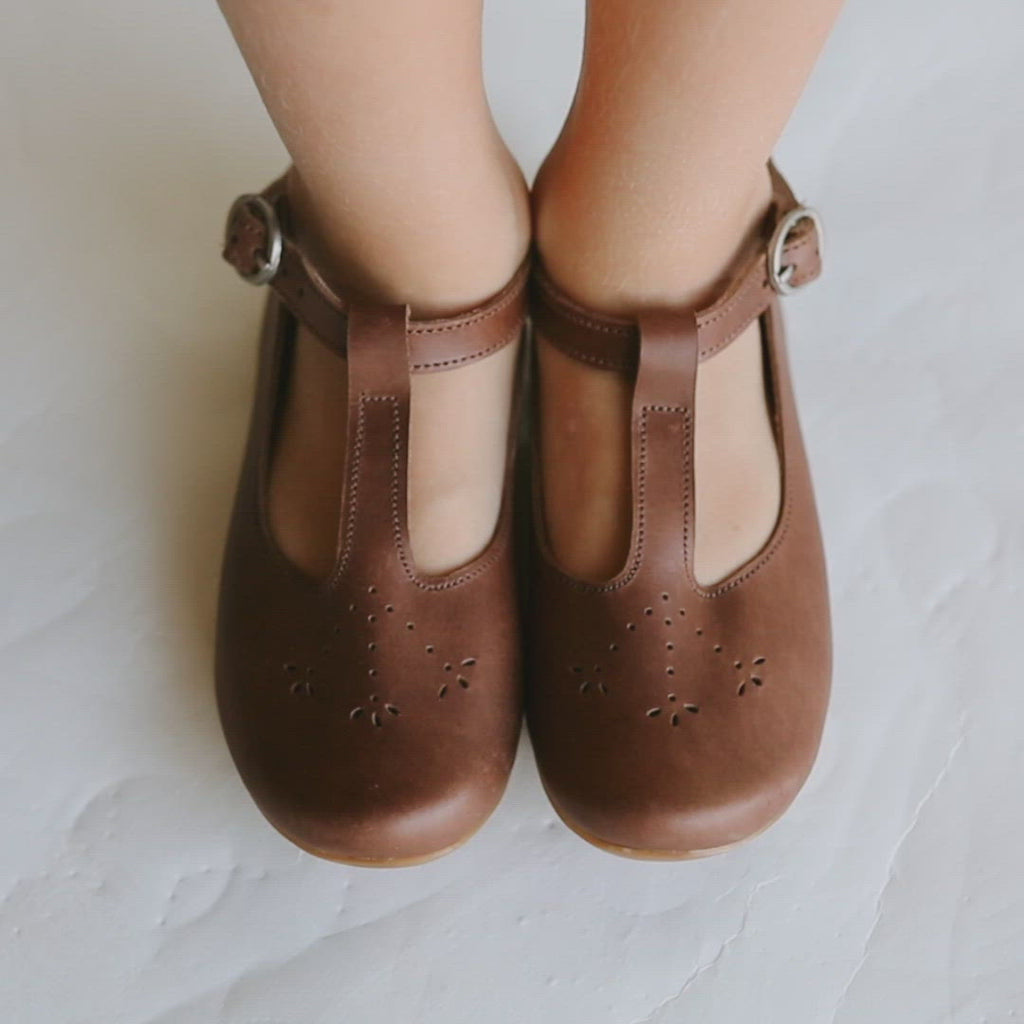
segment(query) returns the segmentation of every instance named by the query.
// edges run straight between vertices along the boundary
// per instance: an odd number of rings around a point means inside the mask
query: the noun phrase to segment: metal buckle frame
[[[780,295],[789,295],[801,286],[791,283],[796,266],[783,264],[784,247],[789,236],[800,222],[806,219],[812,222],[817,236],[819,256],[823,253],[823,230],[821,218],[815,210],[809,207],[799,206],[787,213],[776,226],[769,243],[768,252],[768,279],[773,289]]]
[[[264,285],[274,278],[280,266],[283,250],[283,235],[275,207],[260,194],[243,194],[236,199],[229,210],[226,228],[226,233],[230,239],[235,220],[242,211],[254,212],[263,223],[265,230],[265,256],[261,257],[255,271],[246,273],[236,265],[236,269],[242,279],[254,285]]]

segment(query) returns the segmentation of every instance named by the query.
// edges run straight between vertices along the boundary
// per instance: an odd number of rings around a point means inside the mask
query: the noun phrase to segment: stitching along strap
[[[373,564],[360,566],[364,572],[397,567],[398,552],[408,532],[405,518],[410,399],[410,381],[408,369],[408,307],[363,306],[353,302],[347,318],[348,386],[349,425],[346,461],[348,478],[339,544],[341,568],[348,568],[354,559],[369,557]]]
[[[674,551],[679,561],[674,570],[686,572],[688,564],[684,555],[693,548],[694,506],[693,436],[698,359],[698,324],[693,312],[651,311],[642,313],[639,320],[640,349],[639,366],[632,403],[633,521],[645,523],[646,542],[662,554]],[[647,474],[647,481],[639,481],[641,466]]]
[[[345,357],[348,313],[351,305],[333,290],[309,260],[296,239],[284,175],[259,194],[244,194],[235,201],[229,212],[222,255],[248,283],[270,285],[293,316],[311,330],[328,347]],[[496,296],[467,312],[449,317],[408,321],[408,368],[411,373],[437,372],[461,366],[494,353],[517,338],[525,311],[528,259],[524,261],[512,279]]]
[[[705,359],[726,347],[754,320],[764,312],[777,295],[785,294],[817,278],[821,270],[821,230],[817,213],[800,205],[773,164],[768,164],[775,197],[762,231],[739,261],[726,291],[711,304],[695,313],[699,336],[699,359]],[[598,367],[633,374],[637,372],[640,344],[637,319],[596,314],[573,301],[537,266],[534,275],[534,320],[538,334],[570,357]]]

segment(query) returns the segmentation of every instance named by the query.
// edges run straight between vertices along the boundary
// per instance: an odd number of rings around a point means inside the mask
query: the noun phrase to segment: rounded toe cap
[[[490,794],[468,786],[459,791],[446,793],[428,801],[390,805],[379,804],[362,808],[330,806],[306,807],[293,803],[273,806],[265,799],[257,802],[264,816],[284,837],[313,856],[360,866],[395,867],[431,860],[460,846],[470,838],[495,809],[501,794]]]
[[[459,846],[480,828],[501,800],[515,754],[519,723],[512,697],[473,702],[474,690],[458,690],[464,701],[430,699],[424,686],[413,696],[393,703],[386,689],[361,701],[338,699],[326,689],[290,699],[238,684],[224,676],[219,691],[223,728],[239,775],[265,818],[284,836],[305,851],[326,859],[364,866],[400,866],[429,860]]]
[[[460,846],[482,826],[498,804],[505,786],[499,778],[476,777],[431,788],[421,787],[408,793],[388,792],[372,783],[360,788],[327,790],[317,787],[301,792],[292,787],[249,786],[262,815],[284,836],[305,851],[324,859],[364,866],[400,866],[430,860]]]
[[[603,789],[574,787],[570,790],[556,788],[548,782],[546,788],[554,808],[570,828],[592,844],[624,856],[655,859],[687,859],[721,852],[765,831],[785,812],[801,788],[805,777],[802,773],[753,785],[723,784],[717,787],[681,785],[661,790],[645,785],[628,788]]]

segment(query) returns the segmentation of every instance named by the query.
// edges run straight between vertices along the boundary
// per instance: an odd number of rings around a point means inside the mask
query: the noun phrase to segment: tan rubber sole
[[[281,835],[298,848],[311,855],[330,862],[349,866],[369,868],[397,868],[421,865],[440,858],[462,847],[482,828],[482,824],[473,831],[447,847],[419,856],[404,858],[384,858],[374,859],[366,858],[340,857],[302,842],[277,825],[273,826]]]
[[[742,838],[728,844],[700,849],[676,851],[654,850],[624,846],[608,842],[575,823],[568,815],[564,813],[555,801],[547,794],[550,803],[560,819],[571,831],[589,844],[608,853],[628,859],[656,861],[683,861],[700,859],[731,851],[752,841],[767,831],[781,819],[785,810],[757,830]],[[301,841],[276,825],[273,827],[287,840],[308,854],[330,862],[349,866],[371,868],[397,868],[421,865],[440,858],[462,847],[481,830],[485,821],[474,830],[447,847],[417,857],[368,859],[336,856]]]

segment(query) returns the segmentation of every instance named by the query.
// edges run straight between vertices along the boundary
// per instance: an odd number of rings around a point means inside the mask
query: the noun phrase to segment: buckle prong
[[[810,207],[798,206],[786,214],[775,227],[768,248],[768,279],[773,289],[780,295],[790,294],[799,288],[792,281],[796,268],[794,264],[783,264],[784,250],[787,240],[799,223],[804,220],[810,220],[816,232],[819,256],[822,254],[823,236],[822,222],[818,213]]]
[[[262,223],[265,231],[264,249],[266,254],[257,253],[254,269],[247,271],[232,261],[239,275],[246,281],[254,285],[263,285],[272,280],[278,271],[281,261],[283,249],[283,235],[275,208],[264,196],[255,193],[240,195],[232,205],[228,214],[226,231],[229,247],[233,232],[237,230],[236,223],[238,217],[244,212],[255,214]]]

